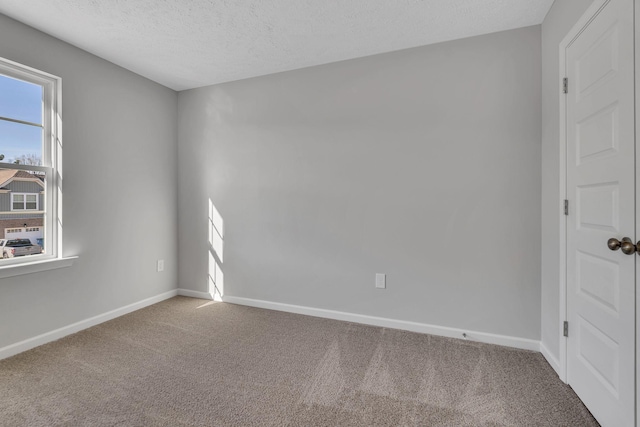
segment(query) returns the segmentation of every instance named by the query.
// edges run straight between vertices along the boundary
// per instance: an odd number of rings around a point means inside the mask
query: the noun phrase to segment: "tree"
[[[35,154],[31,153],[32,154],[25,154],[15,157],[14,161],[13,163],[17,164],[30,165],[41,166],[42,164],[41,158]]]

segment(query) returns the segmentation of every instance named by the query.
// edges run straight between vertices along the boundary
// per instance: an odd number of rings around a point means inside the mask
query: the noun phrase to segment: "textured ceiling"
[[[554,0],[0,0],[0,12],[171,88],[181,90],[429,44],[537,24],[541,23]]]

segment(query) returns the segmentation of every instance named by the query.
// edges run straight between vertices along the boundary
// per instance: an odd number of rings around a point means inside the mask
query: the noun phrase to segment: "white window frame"
[[[29,212],[34,213],[39,211],[40,205],[39,199],[40,193],[11,193],[11,211],[20,212]],[[24,196],[23,205],[24,207],[21,209],[15,209],[14,204],[14,196]],[[36,209],[29,209],[25,206],[27,206],[27,196],[36,196]]]
[[[37,171],[45,174],[45,189],[43,221],[45,245],[43,254],[0,260],[0,277],[6,277],[70,265],[72,261],[59,264],[49,262],[62,259],[61,213],[62,149],[61,126],[61,103],[62,83],[60,78],[45,72],[40,71],[0,57],[0,75],[6,76],[38,85],[43,88],[43,120],[42,124],[43,134],[42,166],[16,164],[0,162],[0,168],[29,171]],[[14,268],[22,264],[27,264],[32,267],[17,270]],[[32,193],[37,195],[37,205],[40,210],[39,193]],[[2,118],[2,120],[21,123],[17,120]],[[18,211],[28,213],[35,211],[29,210]],[[11,207],[13,211],[13,196]],[[33,265],[39,266],[34,269]]]

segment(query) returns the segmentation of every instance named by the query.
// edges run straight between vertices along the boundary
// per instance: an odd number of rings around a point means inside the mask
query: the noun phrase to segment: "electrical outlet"
[[[386,287],[386,276],[385,274],[377,273],[376,276],[375,283],[375,287],[381,289],[385,289]]]
[[[164,260],[158,260],[157,263],[157,272],[161,272],[164,271]]]

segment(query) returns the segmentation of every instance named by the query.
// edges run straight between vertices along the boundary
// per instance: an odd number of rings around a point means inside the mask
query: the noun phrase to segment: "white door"
[[[629,237],[635,245],[635,173],[633,0],[610,0],[567,47],[565,52],[568,87],[566,98],[567,166],[567,193],[570,209],[567,221],[567,313],[569,324],[569,334],[567,340],[567,381],[603,426],[633,426],[635,421],[635,266],[637,256],[608,248],[608,239]]]

